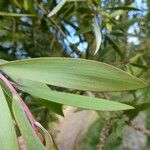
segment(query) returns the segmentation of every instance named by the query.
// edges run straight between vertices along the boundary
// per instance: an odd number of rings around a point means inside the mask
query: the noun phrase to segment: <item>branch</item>
[[[99,140],[99,142],[97,146],[98,150],[104,150],[105,144],[107,139],[109,135],[110,127],[111,129],[110,119],[106,119],[106,120],[102,129],[101,134]]]
[[[146,135],[146,136],[150,136],[150,130],[143,128],[137,124],[133,122],[129,123],[129,125],[130,126],[136,130]]]

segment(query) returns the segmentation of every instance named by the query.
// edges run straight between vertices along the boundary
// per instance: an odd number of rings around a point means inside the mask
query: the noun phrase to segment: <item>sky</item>
[[[147,13],[147,7],[146,3],[142,2],[145,0],[136,0],[134,4],[132,5],[136,5],[134,6],[141,10],[139,14],[140,17],[140,15],[143,16]],[[136,29],[136,31],[137,31],[141,30],[140,29],[137,23],[133,24],[135,25],[130,26],[129,31],[128,29],[128,33],[134,34]],[[130,43],[134,43],[132,44],[138,45],[140,42],[138,38],[139,37],[128,37],[128,42]],[[133,16],[133,14],[135,13],[131,12],[131,16]]]

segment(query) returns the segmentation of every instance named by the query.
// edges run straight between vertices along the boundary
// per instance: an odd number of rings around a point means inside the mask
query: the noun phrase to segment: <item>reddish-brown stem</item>
[[[14,87],[13,87],[8,79],[0,73],[0,80],[2,80],[8,87],[12,93],[12,94],[17,96],[20,100],[26,114],[34,130],[37,132],[37,126],[36,128],[35,123],[36,121],[34,117],[27,106],[22,99],[18,94]]]

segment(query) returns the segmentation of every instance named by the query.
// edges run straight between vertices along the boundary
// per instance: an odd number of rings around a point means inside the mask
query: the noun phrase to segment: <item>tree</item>
[[[0,42],[1,40],[0,50],[1,90],[0,92],[2,101],[1,112],[5,113],[5,117],[1,115],[5,121],[0,123],[3,130],[0,140],[5,137],[1,143],[4,150],[12,147],[18,150],[17,138],[19,135],[23,136],[25,142],[28,149],[52,149],[53,141],[50,135],[45,128],[48,128],[49,119],[43,118],[42,113],[52,111],[63,116],[62,105],[69,105],[83,109],[91,109],[99,111],[117,111],[122,110],[121,112],[107,113],[103,115],[105,119],[103,128],[105,136],[103,143],[100,136],[100,142],[99,149],[103,149],[105,141],[109,135],[110,129],[116,126],[117,121],[123,122],[122,127],[126,124],[132,124],[132,121],[140,111],[149,108],[149,102],[146,101],[149,97],[148,91],[149,83],[149,61],[146,49],[142,44],[142,38],[144,32],[144,39],[147,35],[143,30],[139,33],[129,33],[129,28],[133,25],[138,23],[138,28],[145,20],[146,24],[148,15],[143,17],[139,9],[131,5],[134,1],[103,1],[97,0],[77,1],[63,0],[59,2],[55,1],[36,1],[26,0],[22,1],[0,1]],[[28,108],[27,104],[36,105],[31,110],[39,107],[43,105],[49,108],[43,109],[35,115],[40,116],[39,123]],[[87,96],[82,96],[86,90],[96,94],[96,98],[92,98]],[[134,36],[138,37],[139,43],[137,46],[133,43],[127,41]],[[43,145],[38,137],[42,134],[46,144]],[[14,126],[18,128],[20,132],[16,132]],[[75,57],[73,58],[59,58],[61,57]],[[34,58],[43,56],[47,58]],[[28,97],[33,102],[27,101]],[[25,58],[25,60],[14,60]],[[115,100],[116,102],[111,101],[107,99]],[[6,141],[11,141],[6,145]],[[129,15],[132,11],[133,15]],[[4,135],[8,132],[8,136]],[[118,103],[122,102],[127,104]]]

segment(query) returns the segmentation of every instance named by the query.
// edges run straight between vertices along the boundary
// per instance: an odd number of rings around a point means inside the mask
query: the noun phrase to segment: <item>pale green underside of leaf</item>
[[[36,122],[36,126],[41,130],[42,130],[43,134],[45,138],[45,144],[46,150],[54,150],[53,147],[53,141],[51,135],[49,133],[40,123]]]
[[[0,64],[0,69],[6,73],[7,75],[12,76],[18,78],[23,78],[31,80],[45,83],[56,86],[75,89],[86,91],[88,90],[91,91],[121,91],[137,89],[147,87],[148,85],[146,84],[141,80],[119,69],[107,64],[89,60],[79,59],[51,57],[52,58],[39,58],[33,59],[19,60],[6,63]]]
[[[94,54],[96,54],[100,48],[102,38],[100,28],[96,18],[96,16],[93,20],[93,28],[95,36],[96,42],[96,48],[94,52]]]
[[[13,122],[10,111],[9,110],[8,105],[3,92],[1,86],[0,87],[0,149],[3,150],[19,150],[17,141],[17,137],[15,132],[15,128],[14,127]]]
[[[45,150],[45,148],[33,130],[33,129],[30,124],[23,109],[19,100],[17,96],[14,96],[13,98],[12,107],[14,115],[15,118],[18,126],[24,139],[27,146],[27,149],[30,150]]]
[[[48,17],[52,17],[53,15],[57,14],[58,11],[63,7],[66,2],[73,2],[86,1],[84,0],[62,0],[49,12]]]
[[[52,9],[48,15],[48,17],[50,17],[56,14],[63,6],[67,1],[68,0],[61,0],[56,6],[53,10]]]
[[[22,82],[20,79],[19,84],[20,84],[19,89],[20,89],[36,97],[38,97],[46,101],[50,101],[62,104],[73,106],[85,109],[99,110],[104,111],[115,111],[120,110],[133,109],[133,107],[128,105],[115,102],[99,98],[90,97],[73,94],[60,92],[54,91],[49,90],[51,89],[44,88],[44,86],[37,86],[33,87],[32,85],[38,85],[39,83],[31,81],[29,81],[22,79]]]

